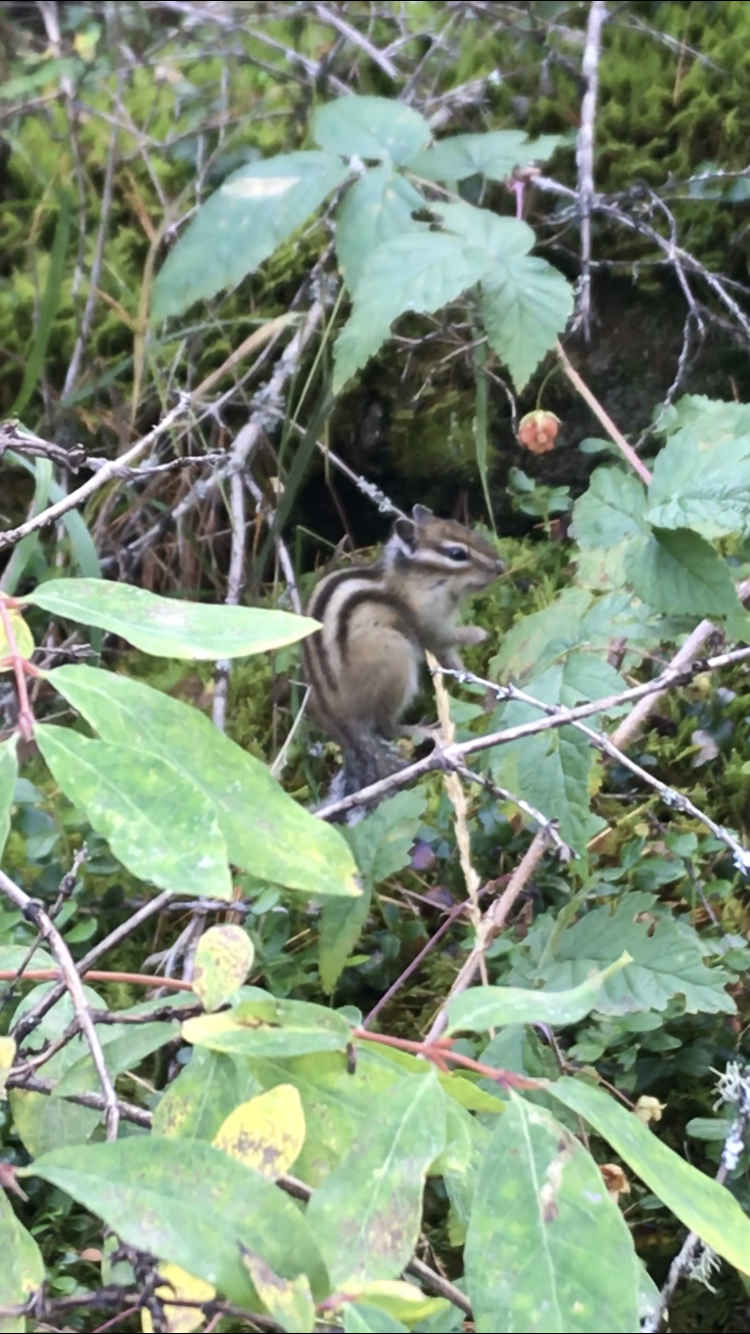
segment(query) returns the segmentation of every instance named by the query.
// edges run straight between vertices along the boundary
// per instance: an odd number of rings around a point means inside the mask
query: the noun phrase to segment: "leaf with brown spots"
[[[300,1095],[292,1084],[280,1084],[236,1108],[226,1119],[213,1141],[214,1145],[274,1181],[289,1170],[297,1159],[305,1139],[305,1121]]]

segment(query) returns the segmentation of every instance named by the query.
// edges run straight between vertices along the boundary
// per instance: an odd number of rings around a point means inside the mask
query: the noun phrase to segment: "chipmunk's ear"
[[[416,544],[416,537],[415,526],[413,522],[406,518],[398,518],[394,524],[393,533],[398,545],[409,554],[414,551]]]
[[[434,518],[433,512],[427,507],[420,504],[415,504],[412,510],[412,514],[414,522],[419,525],[425,524]]]

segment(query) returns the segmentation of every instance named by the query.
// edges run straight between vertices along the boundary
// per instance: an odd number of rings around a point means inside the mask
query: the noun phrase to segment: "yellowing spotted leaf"
[[[273,1318],[287,1334],[309,1334],[315,1323],[315,1307],[308,1278],[303,1273],[293,1280],[282,1279],[256,1253],[241,1245],[242,1260],[262,1301]]]
[[[239,925],[225,924],[211,927],[202,936],[196,954],[193,978],[193,989],[206,1010],[213,1011],[226,1002],[243,983],[253,963],[254,951],[252,940]]]
[[[6,1080],[12,1066],[16,1050],[16,1045],[14,1039],[10,1037],[0,1037],[0,1097],[3,1096]]]
[[[15,648],[22,658],[30,659],[34,650],[34,641],[31,632],[20,611],[16,608],[12,608],[6,605],[5,609],[9,622],[11,635],[15,641]],[[0,672],[5,672],[11,670],[10,656],[11,648],[3,619],[0,619]]]
[[[214,1147],[221,1149],[273,1181],[289,1170],[301,1151],[305,1136],[305,1124],[303,1108],[297,1089],[291,1085],[279,1085],[238,1106],[228,1117],[213,1140]]]
[[[449,1304],[445,1299],[429,1297],[415,1285],[401,1280],[375,1280],[364,1283],[355,1280],[346,1282],[345,1287],[347,1301],[378,1306],[392,1318],[411,1326],[434,1318],[448,1309]]]
[[[158,1267],[160,1276],[166,1280],[165,1284],[156,1289],[156,1295],[165,1302],[164,1311],[167,1334],[191,1334],[202,1327],[205,1322],[205,1318],[201,1310],[193,1306],[182,1306],[170,1303],[172,1298],[182,1298],[194,1302],[209,1302],[217,1295],[213,1286],[190,1275],[176,1265],[161,1262]],[[141,1314],[141,1323],[144,1334],[154,1334],[153,1322],[149,1311],[143,1307]]]

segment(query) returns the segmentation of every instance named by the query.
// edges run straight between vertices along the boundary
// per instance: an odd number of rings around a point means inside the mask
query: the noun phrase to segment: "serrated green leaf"
[[[601,467],[593,473],[587,491],[575,503],[571,528],[571,534],[583,549],[598,548],[607,550],[618,545],[623,539],[648,532],[644,516],[646,505],[646,494],[642,483],[635,477],[617,468]]]
[[[729,1190],[687,1163],[658,1139],[656,1135],[634,1114],[627,1111],[606,1093],[579,1080],[565,1077],[549,1085],[551,1095],[587,1121],[688,1229],[694,1231],[713,1250],[745,1274],[750,1274],[750,1220]]]
[[[214,805],[191,779],[157,756],[137,749],[83,737],[71,730],[43,723],[35,729],[35,738],[45,760],[63,791],[107,840],[115,856],[138,878],[177,893],[228,899],[233,895],[225,842],[219,827]]]
[[[504,636],[499,653],[491,660],[490,668],[493,678],[507,679],[508,675],[518,682],[531,675],[537,675],[555,662],[561,652],[571,648],[580,642],[583,618],[593,603],[592,593],[573,587],[564,589],[546,608],[523,617]]]
[[[388,165],[384,164],[365,173],[348,190],[337,218],[336,235],[336,248],[339,267],[350,293],[355,292],[367,260],[377,246],[407,232],[426,232],[426,224],[412,221],[412,213],[424,207],[424,201],[407,180]]]
[[[333,392],[338,393],[354,373],[377,351],[388,336],[392,323],[404,312],[425,313],[435,311],[455,299],[479,280],[488,265],[485,252],[466,244],[461,238],[441,233],[425,232],[397,236],[379,246],[366,261],[355,293],[353,311],[335,344]]]
[[[296,642],[320,627],[312,619],[281,611],[193,603],[165,598],[131,585],[91,579],[60,579],[46,583],[24,597],[24,601],[40,607],[54,615],[91,625],[119,635],[147,654],[183,659],[212,660],[250,655]]]
[[[394,99],[372,96],[350,95],[327,103],[315,111],[312,123],[312,133],[316,142],[326,151],[348,157],[381,160],[388,158],[397,165],[408,161],[430,138],[429,124],[416,110],[405,103]]]
[[[199,299],[206,299],[239,282],[259,265],[300,226],[346,178],[349,170],[337,157],[319,151],[300,151],[249,164],[230,175],[199,211],[168,256],[154,284],[151,314],[153,323],[180,314]]]
[[[657,456],[649,489],[648,519],[654,526],[667,529],[693,528],[708,540],[735,533],[746,534],[750,528],[750,425],[744,412],[716,412],[717,404],[709,408],[707,402],[692,413],[690,422],[673,434]]]
[[[354,853],[360,873],[368,884],[377,885],[409,864],[410,853],[426,808],[427,796],[423,790],[413,789],[399,793],[384,801],[361,822],[346,831],[346,837]]]
[[[432,181],[461,181],[472,175],[482,174],[489,179],[504,182],[510,177],[514,169],[531,163],[546,161],[562,143],[562,136],[548,135],[532,141],[522,131],[502,131],[456,135],[441,140],[408,160],[408,169],[416,175]]]
[[[226,841],[228,859],[259,877],[309,894],[357,898],[354,858],[339,830],[315,818],[283,790],[264,765],[229,739],[199,711],[140,682],[82,665],[69,665],[52,671],[47,678],[105,740],[117,745],[138,747],[161,757],[194,782],[215,805],[219,827]]]
[[[530,1024],[537,1023],[564,1026],[578,1022],[599,1006],[599,997],[604,983],[633,960],[625,953],[604,971],[591,971],[584,981],[569,990],[532,991],[518,988],[489,986],[472,988],[452,1000],[449,1005],[447,1034],[463,1031],[479,1032],[516,1023]]]
[[[185,1020],[182,1027],[183,1039],[189,1043],[236,1055],[289,1058],[313,1052],[345,1051],[351,1039],[351,1026],[335,1011],[311,1003],[270,998],[243,1001],[228,1010]]]
[[[595,1007],[603,1014],[628,1014],[652,1010],[663,1011],[673,997],[682,996],[687,1013],[735,1013],[736,1005],[725,989],[732,978],[720,967],[707,968],[703,961],[704,949],[698,936],[691,928],[679,925],[667,914],[654,915],[655,895],[631,891],[614,905],[595,908],[566,929],[557,940],[553,958],[542,964],[537,975],[543,977],[547,985],[562,989],[580,984],[595,969],[605,967],[626,950],[632,961],[621,971],[605,980]],[[528,944],[534,949],[537,943],[529,938]]]
[[[411,1076],[398,1082],[373,1102],[368,1120],[347,1153],[311,1198],[306,1217],[326,1262],[334,1287],[344,1287],[347,1281],[397,1278],[411,1257],[421,1228],[422,1198],[427,1170],[445,1146],[445,1099],[433,1070],[420,1077]]]
[[[615,1202],[609,1196],[597,1164],[579,1142],[550,1112],[511,1093],[510,1107],[496,1124],[480,1175],[465,1248],[466,1280],[478,1334],[590,1334],[603,1330],[629,1334],[638,1328],[638,1263],[628,1228]]]
[[[543,358],[552,348],[568,322],[573,309],[573,291],[567,279],[547,262],[536,256],[527,256],[505,264],[498,262],[493,273],[484,277],[481,282],[480,307],[490,345],[508,368],[518,391],[522,390]]]
[[[635,540],[631,544],[626,555],[626,567],[629,579],[637,595],[657,610],[673,614],[688,614],[701,618],[707,616],[740,616],[742,609],[728,566],[706,540],[688,529],[655,529],[652,536]]]
[[[330,1291],[327,1275],[310,1228],[295,1204],[270,1181],[210,1144],[194,1140],[188,1154],[182,1141],[150,1135],[48,1153],[18,1174],[45,1179],[99,1216],[125,1242],[214,1285],[224,1297],[250,1310],[257,1309],[258,1298],[241,1260],[238,1242],[261,1255],[274,1270],[289,1280],[305,1273],[318,1302]]]
[[[325,993],[331,995],[360,936],[370,909],[372,890],[371,885],[366,885],[364,891],[357,899],[331,900],[323,905],[320,924],[319,967],[321,984]]]
[[[17,745],[17,739],[14,735],[7,740],[0,743],[0,855],[1,857],[10,829],[10,819],[14,796],[15,786],[18,775],[18,765],[16,749]]]

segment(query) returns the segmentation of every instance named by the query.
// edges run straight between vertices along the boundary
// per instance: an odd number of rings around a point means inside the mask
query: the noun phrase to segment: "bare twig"
[[[581,108],[581,120],[577,145],[578,189],[581,219],[581,268],[578,321],[582,326],[586,340],[590,335],[591,299],[591,208],[594,195],[594,134],[598,84],[598,69],[602,28],[608,17],[606,5],[602,0],[594,0],[589,9],[585,47],[582,64],[582,72],[587,85]]]
[[[118,458],[105,463],[93,476],[65,497],[13,529],[0,534],[0,550],[13,545],[27,535],[52,523],[70,510],[76,507],[117,476],[118,469],[136,460],[162,435],[172,427],[174,423],[187,413],[190,407],[189,396],[181,396],[179,403],[166,414],[162,421]]]
[[[587,404],[627,460],[647,486],[651,480],[651,474],[609,416],[570,362],[558,340],[556,347],[557,356],[568,379]]]
[[[616,708],[677,685],[688,685],[697,675],[750,658],[750,647],[695,662],[679,670],[669,667],[658,678],[614,695],[569,709],[544,706],[534,700],[537,707],[551,710],[551,715],[540,720],[480,736],[446,747],[438,747],[429,755],[356,793],[321,807],[315,813],[319,818],[331,819],[355,807],[377,801],[431,772],[449,767],[457,761],[463,762],[467,756],[497,746],[506,744]],[[499,699],[523,698],[523,692],[516,692],[515,687],[488,683]],[[456,673],[458,679],[475,680],[467,673]]]

